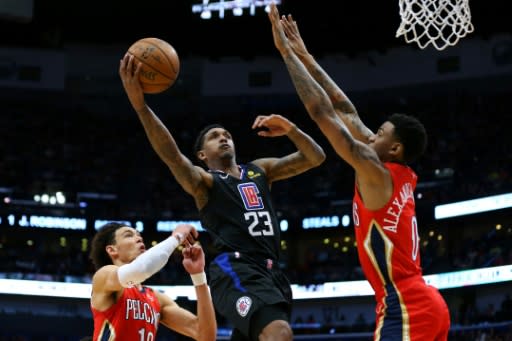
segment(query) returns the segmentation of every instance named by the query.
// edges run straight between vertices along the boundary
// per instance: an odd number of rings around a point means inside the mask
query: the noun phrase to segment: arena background
[[[146,243],[161,241],[176,221],[197,221],[197,215],[191,198],[183,192],[151,148],[138,121],[125,96],[117,73],[118,63],[128,46],[137,39],[154,35],[168,41],[177,49],[182,61],[180,76],[174,87],[161,94],[148,96],[147,100],[178,139],[179,144],[190,157],[195,135],[207,123],[220,122],[234,133],[239,163],[263,156],[285,154],[292,146],[284,139],[261,140],[249,128],[257,114],[279,113],[289,117],[323,145],[329,157],[324,165],[294,179],[274,184],[274,198],[284,230],[282,264],[294,284],[296,298],[292,321],[297,339],[370,340],[374,321],[374,299],[366,290],[356,256],[350,206],[353,188],[353,171],[333,151],[309,118],[296,95],[284,65],[274,47],[266,13],[261,9],[237,17],[227,10],[222,21],[215,12],[210,20],[204,20],[190,8],[201,1],[92,1],[22,0],[3,4],[34,5],[30,13],[0,8],[0,96],[2,107],[0,118],[0,195],[0,340],[78,340],[93,330],[85,289],[61,298],[74,285],[88,285],[93,270],[86,255],[95,226],[106,220],[123,220],[142,228]],[[422,246],[421,253],[423,270],[440,288],[451,309],[452,325],[450,340],[509,340],[511,336],[512,249],[511,178],[512,153],[510,131],[512,116],[512,26],[503,1],[474,1],[470,3],[475,31],[455,45],[440,52],[430,47],[423,50],[394,36],[399,24],[398,1],[282,1],[281,12],[294,14],[308,48],[354,102],[364,120],[373,130],[393,111],[412,113],[424,121],[430,136],[428,152],[414,167],[420,177],[416,199]],[[179,302],[193,311],[195,299],[186,297],[189,278],[184,274],[177,254],[163,270],[147,282],[176,293]],[[461,205],[484,211],[437,220],[435,214],[437,205],[495,196],[488,204]],[[158,340],[184,340],[180,336],[161,328]],[[230,326],[219,317],[219,339],[226,339]],[[45,196],[66,199],[64,204],[37,201]],[[204,232],[201,240],[206,247],[209,240]]]

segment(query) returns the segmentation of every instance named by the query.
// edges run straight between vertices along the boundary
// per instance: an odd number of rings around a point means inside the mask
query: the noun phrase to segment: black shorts
[[[237,253],[223,253],[216,257],[209,266],[209,282],[213,303],[217,311],[223,316],[239,331],[249,339],[254,335],[259,335],[260,331],[269,323],[276,319],[290,321],[292,300],[292,293],[289,281],[281,270],[275,267],[270,268],[265,260],[258,261]],[[252,318],[255,313],[264,307],[268,314],[256,314],[254,322]]]

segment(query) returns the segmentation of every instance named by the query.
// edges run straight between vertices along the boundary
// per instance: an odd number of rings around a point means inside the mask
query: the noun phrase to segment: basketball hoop
[[[399,0],[401,23],[396,33],[396,37],[403,36],[407,43],[416,42],[421,49],[425,49],[430,43],[438,50],[442,50],[449,46],[454,46],[461,38],[474,31],[469,5],[469,0]]]

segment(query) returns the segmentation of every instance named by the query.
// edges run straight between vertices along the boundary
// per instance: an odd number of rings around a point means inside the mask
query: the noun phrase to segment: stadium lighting
[[[236,16],[242,16],[243,14],[243,9],[239,7],[234,7],[232,11],[233,11],[233,15]]]
[[[212,16],[211,11],[207,10],[203,11],[202,11],[200,15],[201,18],[206,20],[211,18]]]
[[[448,218],[491,211],[508,208],[512,207],[512,193],[505,193],[507,194],[495,195],[474,199],[439,205],[435,206],[435,219],[438,220]]]
[[[232,10],[233,16],[241,16],[245,13],[244,9],[249,8],[248,14],[252,16],[256,15],[256,8],[263,7],[265,12],[269,12],[271,3],[281,4],[281,0],[226,0],[213,1],[207,0],[202,0],[201,3],[192,5],[192,13],[199,13],[201,18],[206,20],[212,18],[212,12],[218,12],[220,19],[223,19],[225,10]]]

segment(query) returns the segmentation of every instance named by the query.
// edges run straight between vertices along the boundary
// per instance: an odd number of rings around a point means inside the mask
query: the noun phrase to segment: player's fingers
[[[119,72],[124,72],[124,71],[126,67],[126,60],[127,56],[126,53],[120,61]]]
[[[293,24],[294,22],[291,14],[288,14],[288,17],[286,19],[286,26],[290,29],[294,28],[293,27]]]
[[[277,116],[273,114],[269,114],[271,115],[267,116],[262,120],[261,125],[269,128],[270,126],[275,124],[279,122],[279,121],[275,119],[279,116]]]
[[[253,123],[252,128],[256,128],[260,126],[260,121],[261,123],[262,115],[261,117],[260,115],[256,117]]]
[[[195,228],[191,230],[191,233],[194,239],[194,243],[195,241],[199,236],[199,233],[198,232]]]
[[[188,236],[186,237],[184,242],[186,246],[189,246],[194,244],[195,240],[194,236],[192,234],[188,234],[190,235],[186,235]]]
[[[276,4],[275,3],[271,3],[270,6],[270,10],[269,15],[271,15],[271,17],[275,19],[278,15],[279,14],[277,8]]]
[[[131,72],[129,72],[130,54],[126,54],[123,59],[123,66],[122,71],[125,76],[130,75],[131,75]]]
[[[189,245],[193,245],[198,236],[197,230],[196,229],[192,227],[189,232],[186,236],[186,241],[187,241]]]
[[[132,75],[133,71],[133,65],[134,59],[132,55],[129,55],[126,67],[126,71],[128,75]]]
[[[142,68],[142,63],[138,62],[136,65],[134,73],[133,72],[134,77],[136,77],[138,79],[140,73]]]
[[[292,21],[292,25],[294,30],[298,32],[298,26],[296,21]]]
[[[285,32],[286,36],[288,36],[289,37],[293,32],[290,26],[289,27],[289,23],[284,23],[283,26],[283,31]]]
[[[192,245],[190,248],[190,252],[193,257],[194,255],[194,257],[198,255],[198,248],[196,246]]]
[[[201,246],[199,245],[194,245],[193,248],[196,256],[199,257],[204,254],[204,252]]]

